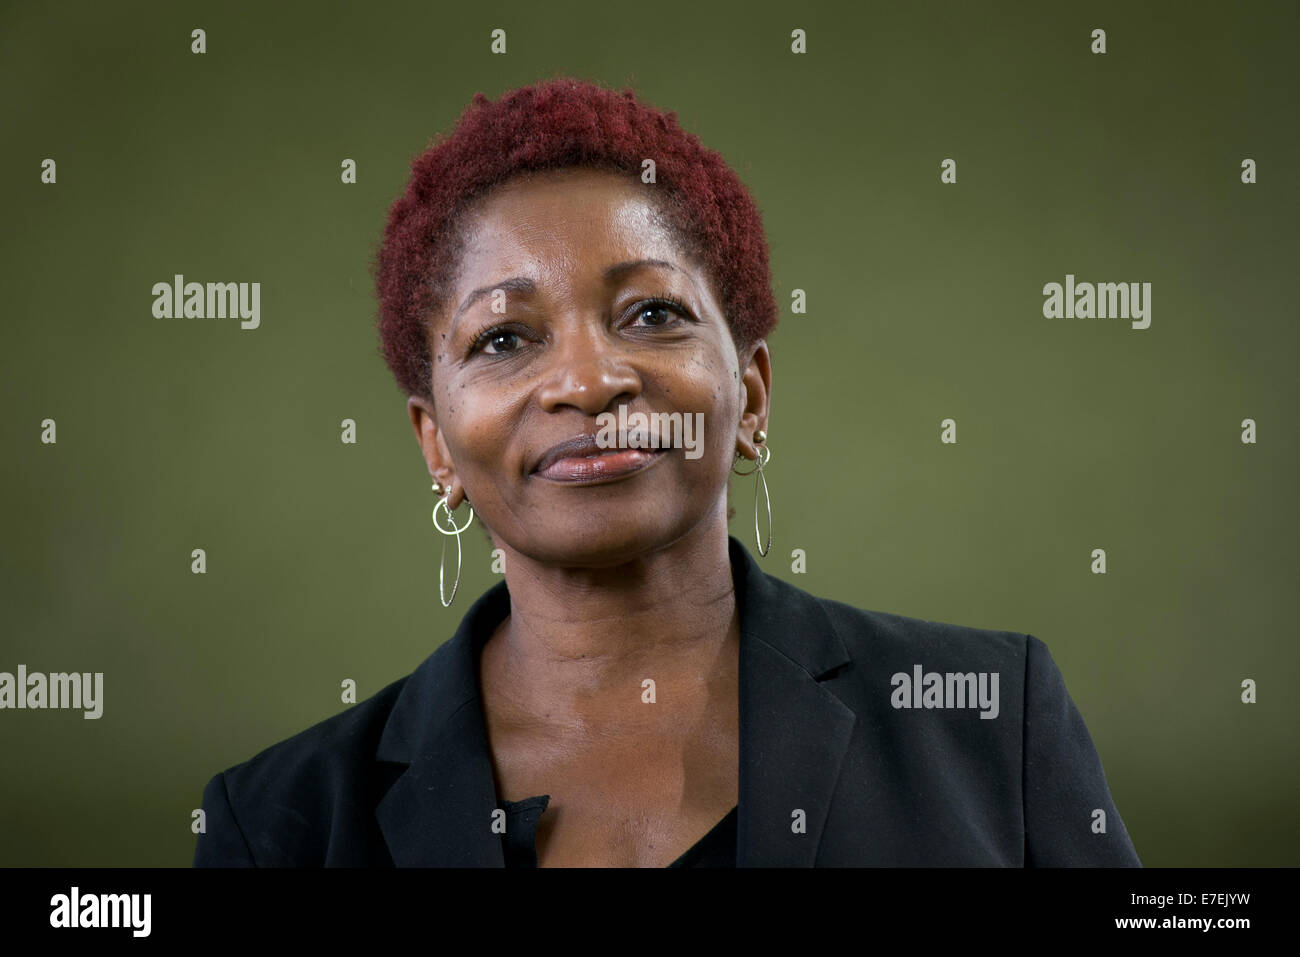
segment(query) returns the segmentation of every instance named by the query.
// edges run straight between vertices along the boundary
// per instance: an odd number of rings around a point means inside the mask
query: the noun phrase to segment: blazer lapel
[[[477,634],[488,633],[509,611],[509,596],[503,581],[482,595],[465,615],[457,632],[413,673],[396,700],[377,749],[377,760],[409,765],[376,806],[376,818],[396,866],[502,867],[505,863],[500,836],[491,830],[491,814],[497,806],[495,783],[477,682]]]
[[[738,540],[730,536],[730,553],[741,613],[740,683],[740,749],[737,865],[743,867],[809,867],[814,865],[839,773],[857,715],[819,682],[850,661],[849,652],[817,598],[763,572]]]

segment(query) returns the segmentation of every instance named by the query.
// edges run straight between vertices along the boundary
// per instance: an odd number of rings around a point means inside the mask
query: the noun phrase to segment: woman
[[[472,604],[455,635],[412,673],[369,699],[213,778],[204,794],[205,822],[196,865],[699,866],[1139,864],[1086,729],[1044,645],[1030,635],[972,629],[873,612],[818,598],[766,574],[727,529],[728,474],[754,472],[757,548],[766,554],[770,532],[759,535],[757,492],[764,491],[771,371],[766,338],[777,321],[759,212],[735,173],[666,114],[593,84],[560,78],[489,100],[479,93],[453,133],[417,158],[406,193],[393,205],[377,266],[382,350],[403,392],[438,497],[433,523],[455,540],[456,565],[439,570],[444,605],[454,598],[460,570],[460,534],[477,517],[505,559],[505,579]]]

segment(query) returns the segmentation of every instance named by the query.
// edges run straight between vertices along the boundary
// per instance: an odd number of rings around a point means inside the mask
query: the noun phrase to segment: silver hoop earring
[[[759,444],[755,467],[746,471],[737,471],[733,464],[733,473],[739,475],[748,475],[757,473],[755,484],[754,517],[756,543],[760,556],[764,557],[770,551],[772,526],[770,495],[763,470],[772,455],[769,447]],[[768,531],[765,548],[759,526],[758,492],[761,483],[767,514]],[[755,437],[755,443],[763,443],[766,437],[760,430]]]
[[[459,583],[462,561],[460,534],[468,528],[473,521],[474,513],[471,505],[469,517],[464,525],[458,528],[448,506],[449,488],[446,494],[436,503],[431,516],[434,527],[444,536],[442,546],[439,574],[440,600],[444,607],[449,607],[454,599]],[[445,568],[446,536],[455,536],[457,551],[457,565],[456,576],[450,598],[445,595]],[[450,529],[446,528],[439,524],[437,516],[440,507],[446,511]],[[433,486],[435,491],[440,491],[442,487],[436,481]]]

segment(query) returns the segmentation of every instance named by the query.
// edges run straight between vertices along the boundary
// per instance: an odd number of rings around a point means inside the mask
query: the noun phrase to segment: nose
[[[544,411],[552,412],[569,405],[592,417],[607,410],[620,399],[627,401],[640,394],[643,386],[641,378],[615,343],[609,342],[603,330],[588,330],[581,332],[570,330],[563,344],[559,343],[550,352],[551,367],[537,393],[538,400]]]

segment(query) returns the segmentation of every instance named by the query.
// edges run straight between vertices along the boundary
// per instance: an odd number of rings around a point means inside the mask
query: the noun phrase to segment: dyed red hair
[[[744,184],[720,156],[678,125],[675,112],[665,112],[639,102],[630,88],[620,92],[569,77],[559,77],[504,93],[494,102],[477,92],[449,135],[437,137],[412,163],[412,175],[402,195],[392,204],[374,270],[380,307],[376,323],[385,360],[404,393],[432,400],[430,348],[425,334],[429,311],[443,306],[462,252],[457,220],[473,201],[518,173],[578,166],[621,171],[641,181],[643,159],[655,161],[656,183],[648,186],[687,254],[709,270],[738,352],[767,336],[777,323],[777,307],[772,293],[768,251],[759,211]]]

